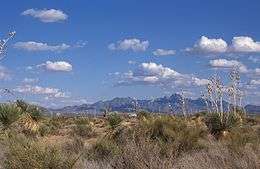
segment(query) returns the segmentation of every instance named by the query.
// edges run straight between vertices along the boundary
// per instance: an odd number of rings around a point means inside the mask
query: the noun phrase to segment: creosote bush
[[[110,114],[109,114],[108,118],[108,122],[111,128],[113,129],[120,125],[121,121],[122,123],[122,118],[116,113],[112,113]]]

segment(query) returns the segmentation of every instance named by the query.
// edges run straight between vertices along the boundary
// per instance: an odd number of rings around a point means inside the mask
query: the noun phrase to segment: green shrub
[[[22,113],[22,111],[14,104],[1,104],[0,107],[0,121],[4,128],[8,128],[13,122],[17,121]]]
[[[162,152],[162,154],[167,154],[166,150],[167,151],[176,153],[178,155],[184,152],[196,149],[198,149],[202,148],[201,144],[200,144],[199,140],[205,138],[205,136],[207,132],[202,127],[194,125],[195,126],[189,126],[186,120],[185,120],[181,118],[176,118],[169,116],[163,116],[159,117],[154,117],[150,119],[143,122],[142,123],[140,128],[138,132],[141,138],[142,137],[146,137],[156,142],[160,145]]]
[[[113,114],[109,114],[108,119],[109,124],[112,129],[113,127],[113,129],[120,125],[121,121],[122,123],[122,119],[118,114],[114,113],[111,113]]]
[[[223,131],[227,131],[234,127],[239,126],[237,125],[241,124],[241,116],[237,115],[239,114],[229,113],[224,113],[222,117],[217,113],[211,113],[206,116],[206,124],[209,129],[210,133],[213,135],[217,138],[219,138],[221,135]]]

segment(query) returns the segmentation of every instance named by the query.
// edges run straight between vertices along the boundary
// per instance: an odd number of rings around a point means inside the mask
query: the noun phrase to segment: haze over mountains
[[[68,106],[60,109],[51,109],[50,111],[54,112],[65,113],[78,113],[95,114],[99,114],[106,110],[111,111],[126,112],[134,112],[137,110],[145,110],[150,112],[171,113],[177,114],[183,112],[183,100],[181,95],[177,94],[174,94],[169,97],[165,96],[165,97],[148,100],[142,100],[134,99],[130,97],[122,98],[115,98],[111,100],[103,101],[99,101],[95,103],[91,104],[85,104],[72,106]],[[194,113],[208,110],[207,108],[205,100],[201,98],[196,99],[184,98],[185,106],[185,111],[188,113]],[[246,111],[252,113],[260,113],[260,106],[250,105],[246,105],[245,108]],[[223,103],[224,110],[227,110],[229,103],[225,101]]]

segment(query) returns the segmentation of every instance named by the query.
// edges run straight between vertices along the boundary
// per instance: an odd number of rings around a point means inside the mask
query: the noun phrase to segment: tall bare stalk
[[[229,78],[230,76],[231,84],[228,91],[229,93],[229,95],[232,99],[233,108],[233,112],[236,116],[237,110],[238,103],[237,105],[237,103],[240,96],[238,95],[241,95],[241,92],[239,88],[240,80],[240,76],[239,72],[237,68],[234,68],[230,73]],[[242,101],[242,98],[241,99]]]
[[[180,94],[181,98],[182,108],[182,112],[185,118],[187,116],[186,112],[186,108],[185,105],[186,107],[185,103],[186,105],[185,100],[183,89]]]
[[[6,49],[7,42],[15,36],[16,32],[14,31],[9,33],[7,38],[5,39],[0,40],[0,58],[1,56],[0,60],[3,59],[4,54]]]

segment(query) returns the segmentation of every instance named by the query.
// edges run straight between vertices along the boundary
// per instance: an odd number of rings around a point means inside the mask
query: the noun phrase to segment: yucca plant
[[[241,92],[239,88],[239,82],[240,78],[239,73],[237,69],[233,69],[230,73],[230,77],[231,85],[228,86],[224,86],[221,81],[220,77],[216,75],[211,78],[209,83],[207,87],[207,93],[205,100],[208,107],[208,101],[211,105],[212,106],[207,108],[209,112],[208,113],[206,117],[206,125],[208,126],[210,133],[219,138],[223,132],[230,130],[231,128],[243,123],[244,113],[240,111],[238,111],[237,100]],[[230,100],[233,104],[231,108],[232,109],[228,108],[228,111],[224,112],[223,105],[223,97],[225,96],[230,97]]]
[[[241,116],[232,112],[230,113],[225,113],[221,116],[217,113],[211,113],[206,116],[206,124],[209,129],[210,133],[217,138],[219,138],[223,133],[224,132],[228,131],[233,128],[239,126],[241,123]]]
[[[14,104],[4,104],[0,105],[0,122],[4,128],[5,129],[9,127],[13,122],[17,121],[23,112]]]
[[[20,108],[23,113],[28,113],[34,121],[38,121],[42,118],[42,114],[38,107],[33,105],[31,105],[22,100],[18,100],[15,102],[18,108]]]

